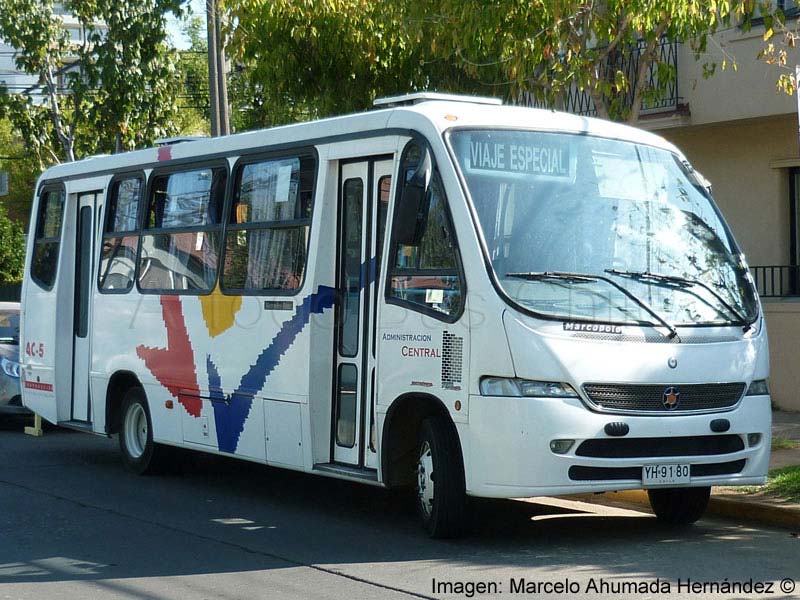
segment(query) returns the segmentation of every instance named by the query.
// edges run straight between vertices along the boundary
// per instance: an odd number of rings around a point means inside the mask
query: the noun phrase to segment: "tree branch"
[[[645,90],[645,79],[646,75],[656,58],[656,53],[662,37],[669,23],[666,20],[661,22],[655,32],[654,38],[649,42],[645,50],[640,58],[637,70],[636,79],[633,83],[634,87],[634,95],[632,101],[631,112],[628,121],[630,123],[634,123],[638,121],[641,110],[641,102],[642,96]]]
[[[615,49],[628,31],[632,18],[632,13],[628,13],[619,25],[619,30],[614,38],[603,50],[598,57],[598,62],[604,61]]]
[[[75,160],[74,151],[74,137],[66,132],[64,126],[57,95],[57,89],[53,74],[53,67],[49,63],[43,73],[48,92],[48,96],[51,107],[52,122],[57,135],[62,145],[65,156],[65,160],[71,162]]]

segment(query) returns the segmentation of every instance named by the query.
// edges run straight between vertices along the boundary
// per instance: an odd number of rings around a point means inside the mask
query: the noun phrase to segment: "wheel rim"
[[[433,509],[434,495],[433,466],[432,451],[429,443],[426,440],[421,447],[417,471],[417,487],[419,502],[425,517],[429,517]]]
[[[126,449],[130,456],[136,459],[140,458],[144,453],[147,444],[148,432],[147,418],[143,406],[138,403],[134,403],[130,407],[126,414],[124,431],[125,435],[125,443]]]

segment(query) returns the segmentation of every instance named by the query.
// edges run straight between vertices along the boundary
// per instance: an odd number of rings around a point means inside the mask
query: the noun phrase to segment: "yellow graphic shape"
[[[212,338],[217,336],[231,328],[234,324],[236,315],[241,308],[242,304],[242,296],[236,296],[224,295],[221,291],[218,283],[210,295],[200,296],[203,317],[208,331]]]

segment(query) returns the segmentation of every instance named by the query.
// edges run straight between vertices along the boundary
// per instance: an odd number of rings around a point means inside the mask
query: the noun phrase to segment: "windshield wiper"
[[[640,280],[648,280],[667,283],[682,287],[686,287],[699,286],[709,292],[735,319],[735,324],[742,326],[744,333],[753,328],[751,324],[747,322],[746,318],[721,295],[710,286],[702,281],[674,275],[669,275],[647,271],[632,271],[613,269],[606,269],[605,272],[623,277],[627,277]]]
[[[669,335],[664,336],[671,340],[677,337],[678,333],[675,327],[667,321],[646,302],[636,296],[626,288],[618,283],[609,278],[597,275],[591,274],[557,271],[553,272],[549,271],[541,272],[512,272],[506,273],[507,277],[519,278],[534,281],[538,281],[550,279],[578,282],[588,282],[603,281],[622,292],[626,296],[642,308],[664,327],[669,331]]]
[[[564,272],[559,271],[555,272],[543,271],[545,272],[512,272],[506,273],[506,277],[519,278],[529,280],[539,280],[554,279],[581,282],[593,282],[601,279],[593,275],[584,274],[580,273]]]

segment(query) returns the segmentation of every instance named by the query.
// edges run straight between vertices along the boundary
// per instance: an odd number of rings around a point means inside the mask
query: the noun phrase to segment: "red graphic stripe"
[[[51,392],[53,391],[53,385],[49,383],[42,383],[30,381],[26,380],[24,383],[25,387],[31,389],[42,391]]]
[[[136,350],[137,354],[154,376],[185,408],[190,415],[199,418],[203,402],[199,397],[199,389],[194,361],[193,349],[189,338],[179,297],[165,294],[160,298],[163,319],[167,330],[167,348],[155,348],[139,345]]]

